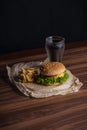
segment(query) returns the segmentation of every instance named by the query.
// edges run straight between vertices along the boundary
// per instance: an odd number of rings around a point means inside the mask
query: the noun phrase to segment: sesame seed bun
[[[59,75],[64,72],[65,72],[66,68],[65,67],[62,63],[58,62],[49,62],[41,66],[40,71],[41,69],[41,75],[46,76],[52,76]]]

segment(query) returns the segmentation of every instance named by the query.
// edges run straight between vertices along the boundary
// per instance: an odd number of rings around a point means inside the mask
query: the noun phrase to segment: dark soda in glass
[[[46,40],[45,46],[48,58],[49,58],[49,61],[55,61],[62,62],[63,55],[65,47],[65,39],[63,37],[59,36],[49,36],[51,37],[47,37]]]

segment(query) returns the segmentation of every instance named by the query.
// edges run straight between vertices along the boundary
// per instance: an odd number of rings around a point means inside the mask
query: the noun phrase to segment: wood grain
[[[84,45],[86,46],[84,46],[73,48],[66,49],[64,54],[63,61],[63,62],[69,70],[70,69],[73,74],[79,77],[79,79],[83,82],[83,86],[78,93],[69,94],[65,96],[53,96],[48,98],[38,99],[30,98],[23,95],[16,89],[16,87],[11,84],[8,79],[5,67],[6,62],[7,63],[11,64],[25,60],[24,61],[35,60],[40,59],[40,60],[46,58],[46,54],[43,52],[42,54],[38,49],[38,54],[37,52],[34,56],[35,52],[30,55],[27,60],[26,59],[24,60],[23,57],[19,58],[15,55],[15,58],[12,59],[8,57],[7,60],[1,60],[0,69],[0,130],[87,130],[87,44]]]

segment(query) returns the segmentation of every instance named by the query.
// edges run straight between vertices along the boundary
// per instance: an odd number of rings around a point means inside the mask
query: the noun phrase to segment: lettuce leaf
[[[49,85],[57,83],[61,83],[61,84],[65,82],[69,77],[69,75],[66,71],[66,74],[65,72],[63,77],[51,77],[53,78],[46,77],[39,75],[35,77],[36,84],[37,83],[47,85]]]

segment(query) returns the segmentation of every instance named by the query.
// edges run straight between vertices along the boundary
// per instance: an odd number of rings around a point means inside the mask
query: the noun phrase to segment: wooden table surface
[[[42,60],[46,58],[46,54],[44,50],[45,49],[38,49],[30,51],[24,51],[0,56],[0,130],[87,130],[87,41],[83,42],[82,41],[77,44],[77,42],[72,45],[73,44],[67,44],[71,47],[67,47],[64,54],[63,61],[63,62],[68,69],[76,76],[77,76],[84,85],[82,87],[79,92],[62,96],[54,96],[46,98],[40,99],[30,98],[23,95],[18,91],[16,87],[11,84],[8,79],[5,66],[7,64],[13,64],[17,62],[27,61],[36,60]]]

